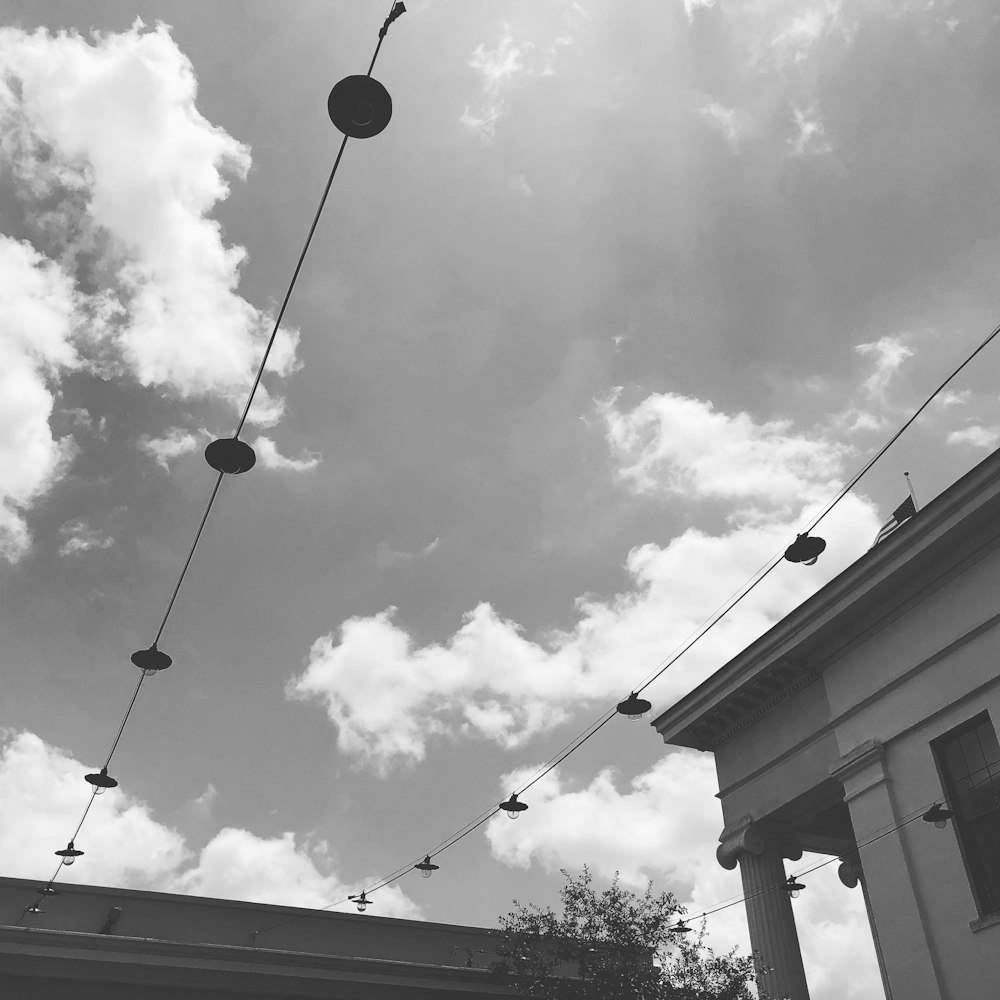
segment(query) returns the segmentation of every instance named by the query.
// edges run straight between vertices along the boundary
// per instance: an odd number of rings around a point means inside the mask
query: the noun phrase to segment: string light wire
[[[1000,334],[999,324],[934,390],[883,446],[862,466],[819,515],[811,521],[807,531],[813,530],[835,507],[885,453],[947,385],[990,343]],[[726,602],[701,625],[681,648],[660,664],[635,692],[640,693],[656,680],[760,584],[783,561],[783,550],[773,556]],[[516,791],[520,795],[544,777],[592,737],[618,713],[617,707],[608,711],[568,744],[533,777]],[[367,896],[412,870],[412,865],[397,870],[398,874],[385,877],[371,889],[365,889]],[[456,838],[453,843],[459,840],[500,810],[496,807],[470,829]],[[439,848],[436,853],[440,853],[447,848]]]
[[[233,436],[238,438],[244,427],[278,333],[344,153],[349,136],[345,134],[324,187],[275,321]],[[225,473],[220,471],[210,495],[192,542],[158,628],[151,648],[156,648],[170,617],[219,492]],[[142,671],[105,760],[104,768],[107,769],[118,746],[135,705],[146,674]],[[379,34],[378,42],[366,75],[370,77],[389,26],[406,8],[394,2]],[[70,841],[75,841],[83,826],[97,793],[95,786]],[[48,885],[57,879],[64,865],[60,864]]]
[[[348,139],[345,135],[328,178],[296,264],[234,435],[238,438],[246,421],[282,321],[342,158]],[[933,400],[1000,332],[999,324],[966,359],[954,369],[886,443],[876,452],[811,523],[806,532],[812,531],[834,508],[912,424]],[[710,617],[678,651],[667,659],[635,692],[639,694],[656,680],[760,584],[783,559],[778,554],[726,603]],[[220,488],[224,474],[220,472],[154,641],[158,642],[166,625]],[[519,794],[533,786],[604,727],[618,712],[613,708],[570,743],[548,764],[519,790]],[[443,843],[430,856],[441,853],[471,833],[499,811],[499,807],[494,807]],[[106,760],[107,767],[118,745],[139,692],[145,675],[141,674]],[[382,29],[366,76],[370,77],[387,30],[398,5],[394,2]],[[387,876],[366,893],[371,894],[413,869],[411,864]],[[94,789],[76,829],[73,840],[79,833],[98,792]],[[59,875],[61,864],[49,884]],[[808,871],[822,867],[827,861]]]

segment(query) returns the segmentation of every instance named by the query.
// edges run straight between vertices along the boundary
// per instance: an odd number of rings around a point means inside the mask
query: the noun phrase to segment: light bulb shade
[[[75,848],[74,842],[70,841],[65,849],[54,852],[57,856],[62,857],[64,865],[72,865],[77,857],[82,856],[84,852]]]
[[[359,895],[349,895],[348,899],[356,902],[356,905],[359,912],[364,912],[367,907],[371,904],[371,901],[367,899],[364,891]]]
[[[798,534],[796,540],[784,551],[784,557],[787,561],[809,565],[815,564],[819,555],[826,549],[826,540],[815,536],[811,536],[807,533]]]
[[[500,808],[506,811],[507,815],[512,819],[517,819],[520,813],[528,809],[527,805],[518,801],[516,793],[512,793],[508,800],[499,804]]]
[[[617,705],[617,709],[618,713],[625,715],[631,720],[636,720],[641,718],[652,706],[648,700],[638,697],[636,693],[632,692],[629,697]]]
[[[691,932],[692,928],[686,925],[684,921],[680,920],[676,926],[668,928],[668,932],[672,934],[682,934]]]
[[[159,650],[155,644],[148,649],[138,650],[131,655],[130,659],[133,664],[143,671],[144,675],[149,676],[170,667],[172,663],[171,657]]]
[[[50,883],[37,891],[42,895],[47,896],[54,896],[59,894],[57,890],[55,890],[51,883]]]
[[[107,789],[117,787],[118,782],[107,774],[107,768],[103,767],[99,773],[89,774],[85,775],[85,780],[95,788],[95,794],[103,794]]]
[[[947,825],[947,821],[954,816],[954,812],[936,802],[929,810],[922,815],[922,819],[926,822],[932,823],[938,828],[943,828]]]
[[[789,876],[786,883],[783,887],[789,894],[793,898],[797,898],[801,890],[806,887],[804,884],[797,881],[794,876]]]
[[[415,865],[414,867],[421,872],[422,877],[427,878],[431,877],[434,871],[438,870],[441,867],[431,862],[429,854],[427,855],[423,861]]]
[[[36,903],[30,906],[25,908],[24,913],[29,914],[40,914],[45,912]]]
[[[370,138],[382,132],[390,121],[392,113],[392,100],[386,88],[376,80],[366,75],[353,75],[344,78],[333,87],[328,98],[328,115],[337,129],[346,135],[355,138]]]
[[[241,474],[253,468],[256,462],[256,456],[252,446],[236,438],[225,438],[213,441],[205,449],[205,458],[208,464],[215,470],[224,474],[234,475]]]

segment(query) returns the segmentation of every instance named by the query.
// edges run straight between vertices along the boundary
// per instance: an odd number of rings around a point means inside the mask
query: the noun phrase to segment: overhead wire
[[[233,436],[234,440],[239,438],[249,414],[282,322],[343,156],[349,135],[345,133],[317,206],[262,356]],[[218,495],[225,473],[220,470],[192,542],[150,648],[155,651],[165,629]],[[104,763],[103,770],[107,769],[118,746],[137,700],[147,671],[141,669],[139,678],[122,718]],[[370,77],[389,26],[406,8],[394,1],[379,34],[378,42],[366,75]],[[99,789],[95,785],[70,842],[79,835]],[[61,862],[46,886],[50,888],[61,872],[63,865]]]
[[[342,158],[349,136],[345,134],[310,226],[234,434],[237,439],[246,422],[282,321]],[[942,382],[878,452],[874,454],[818,516],[811,521],[806,533],[818,525],[876,463],[934,399],[1000,332],[998,325],[969,356]],[[778,554],[770,560],[728,601],[708,619],[680,649],[666,660],[634,693],[639,694],[656,680],[758,586],[783,560]],[[153,643],[154,648],[162,635],[219,491],[224,473],[220,472]],[[520,792],[527,790],[549,773],[599,731],[618,713],[613,708],[562,749],[542,770],[521,787]],[[499,811],[499,807],[494,807],[460,829],[459,833],[448,838],[429,857],[443,852],[471,833]],[[142,673],[122,720],[105,763],[106,768],[118,746],[146,673]],[[389,24],[397,15],[397,4],[393,3],[382,29],[367,74],[371,75]],[[399,869],[376,884],[369,892],[382,888],[412,869],[411,865]],[[72,841],[80,831],[98,792],[95,788],[79,822]],[[50,887],[62,868],[61,864],[49,883]]]
[[[807,532],[813,530],[835,507],[874,465],[937,396],[1000,332],[999,324],[931,393],[888,441],[862,466],[819,515],[810,522]],[[783,561],[783,552],[774,555],[737,591],[733,597],[717,609],[681,648],[655,668],[653,673],[634,693],[640,693],[656,680],[758,586]],[[617,707],[608,711],[564,747],[527,782],[516,789],[518,796],[534,785],[591,738],[618,713]],[[372,893],[412,870],[412,865],[397,869],[397,873],[383,878],[370,889],[365,890],[366,895]],[[494,808],[482,819],[475,822],[475,828],[500,811],[499,806]],[[454,842],[461,839],[468,833],[462,833]],[[447,848],[440,848],[435,852],[439,854]]]

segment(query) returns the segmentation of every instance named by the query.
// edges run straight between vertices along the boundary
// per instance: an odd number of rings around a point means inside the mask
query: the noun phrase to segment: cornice
[[[928,584],[912,572],[915,564],[925,576],[931,563],[937,568],[931,587],[1000,544],[1000,517],[991,515],[991,508],[1000,508],[1000,450],[965,475],[878,546],[870,550],[651,723],[667,743],[711,751],[819,675],[834,653],[819,642],[838,620],[849,620],[851,636],[856,635],[863,611],[868,613],[873,595],[888,608],[886,617],[915,599],[915,589],[925,594]],[[803,664],[808,657],[810,668],[799,683],[750,704],[745,695],[778,665],[795,658]],[[974,530],[978,548],[965,553]],[[950,557],[942,566],[942,554]],[[823,659],[813,658],[821,650]]]

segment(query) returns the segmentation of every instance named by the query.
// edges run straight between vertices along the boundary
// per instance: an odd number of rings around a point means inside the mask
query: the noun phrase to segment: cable
[[[946,386],[1000,333],[999,324],[946,379],[940,383],[892,437],[868,460],[810,525],[807,532],[815,528],[875,464]],[[782,561],[784,552],[773,555],[733,597],[712,615],[676,653],[668,657],[634,693],[640,693],[663,674],[674,663],[689,650],[730,611],[762,582]],[[517,794],[521,794],[550,772],[600,730],[618,712],[617,708],[608,711],[579,736],[569,743],[527,783],[519,788]],[[373,892],[392,881],[390,877],[369,891]],[[407,868],[398,870],[403,873],[412,869]],[[485,821],[481,819],[473,829]],[[440,854],[446,847],[436,851]]]
[[[1000,333],[999,324],[983,341],[931,394],[893,436],[889,440],[861,469],[848,483],[827,507],[811,524],[807,532],[816,527],[820,522],[850,490],[917,418],[923,411],[950,382]]]
[[[246,421],[285,313],[322,213],[343,155],[349,136],[345,133],[309,228],[252,384],[243,411],[233,435],[234,440],[238,438]],[[225,473],[220,471],[181,570],[150,648],[155,650],[169,619],[219,492]],[[143,670],[123,716],[103,766],[104,772],[109,767],[136,702],[146,674]],[[367,74],[370,77],[389,25],[406,10],[402,3],[394,2],[379,34],[379,38]],[[70,842],[72,843],[82,828],[98,791],[95,785]],[[63,866],[60,864],[49,883],[49,888],[58,876]]]

